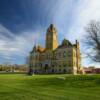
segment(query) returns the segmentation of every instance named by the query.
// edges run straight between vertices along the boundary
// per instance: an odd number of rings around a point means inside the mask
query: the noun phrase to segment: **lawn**
[[[79,75],[75,76],[71,75],[40,75],[28,76],[24,74],[0,74],[0,100],[100,100],[100,75],[85,75],[81,76]]]

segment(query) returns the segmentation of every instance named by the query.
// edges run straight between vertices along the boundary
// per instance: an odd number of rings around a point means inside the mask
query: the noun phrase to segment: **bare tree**
[[[96,21],[91,21],[87,26],[85,29],[87,33],[86,37],[85,38],[85,46],[88,47],[88,52],[86,53],[90,59],[91,59],[96,62],[99,62],[100,64],[100,22]]]

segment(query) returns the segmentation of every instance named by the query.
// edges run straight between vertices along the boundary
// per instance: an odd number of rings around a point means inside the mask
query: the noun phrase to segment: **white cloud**
[[[85,30],[84,32],[84,26],[85,28],[87,24],[92,20],[100,20],[100,11],[99,13],[100,5],[100,1],[98,0],[90,0],[92,1],[88,0],[83,0],[85,1],[80,1],[77,7],[76,8],[74,13],[75,17],[74,22],[70,28],[69,33],[69,35],[72,34],[74,39],[77,37],[80,41],[83,37],[85,33],[86,34]]]
[[[35,31],[37,32],[29,31],[31,32],[27,31],[29,32],[24,32],[19,35],[13,35],[15,34],[11,32],[6,28],[2,25],[0,25],[0,57],[1,57],[8,60],[9,57],[9,60],[15,60],[14,56],[25,57],[27,56],[35,43],[38,43],[39,39],[39,37],[43,37],[41,36],[40,36],[39,32]],[[11,38],[8,37],[11,36]],[[5,34],[2,34],[3,33]]]

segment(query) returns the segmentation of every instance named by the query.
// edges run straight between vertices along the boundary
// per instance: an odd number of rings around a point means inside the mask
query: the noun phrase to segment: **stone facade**
[[[29,63],[30,68],[33,72],[33,73],[37,74],[41,74],[56,73],[65,73],[76,74],[80,72],[81,64],[80,65],[81,60],[80,55],[80,50],[79,43],[76,39],[76,43],[74,44],[73,44],[68,40],[64,39],[61,44],[62,45],[58,45],[57,34],[57,32],[53,24],[51,24],[47,30],[46,37],[46,41],[45,48],[43,48],[40,46],[34,46],[32,51],[30,52]]]

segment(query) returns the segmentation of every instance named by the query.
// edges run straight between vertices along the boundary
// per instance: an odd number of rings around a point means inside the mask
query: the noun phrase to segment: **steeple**
[[[54,25],[52,23],[49,28],[52,30],[54,29]]]
[[[57,48],[58,44],[57,37],[57,33],[56,29],[52,23],[47,30],[46,37],[46,50],[53,50]]]

